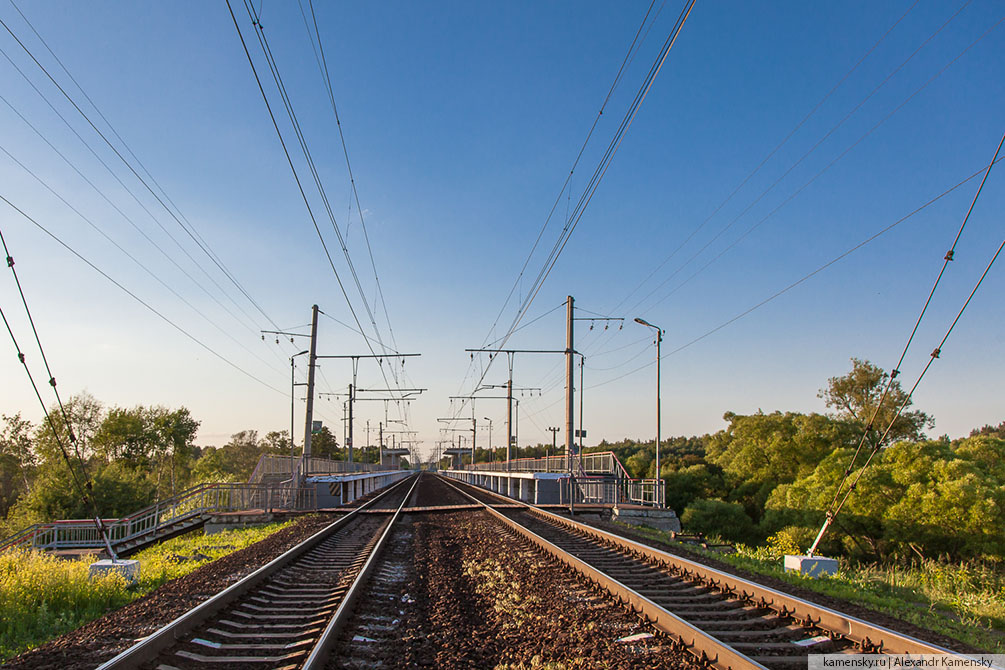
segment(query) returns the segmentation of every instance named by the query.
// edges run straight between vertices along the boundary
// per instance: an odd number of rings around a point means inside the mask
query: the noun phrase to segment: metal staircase
[[[280,484],[237,484],[217,483],[199,485],[170,498],[162,500],[127,517],[103,520],[112,547],[119,556],[126,556],[152,544],[202,526],[212,514],[227,511],[256,510],[270,511],[280,509],[313,509],[315,499],[313,490],[302,489]],[[0,551],[14,548],[48,550],[104,548],[104,543],[93,520],[75,519],[35,524],[10,537],[0,541]]]

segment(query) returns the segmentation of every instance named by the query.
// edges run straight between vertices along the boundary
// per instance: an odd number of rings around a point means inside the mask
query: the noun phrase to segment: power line
[[[0,199],[68,251],[82,261],[136,301],[212,355],[256,382],[285,396],[286,392],[275,387],[242,368],[184,329],[123,285],[82,255],[0,193]]]
[[[606,107],[622,78],[630,59],[640,46],[639,37],[648,20],[654,4],[656,0],[652,0],[621,64],[609,90],[577,155],[566,179],[556,198],[520,271],[489,331],[493,331],[521,280],[550,222],[563,195],[568,190],[571,197],[570,183],[573,175],[589,143]]]
[[[150,210],[130,186],[125,183],[112,169],[108,164],[69,122],[66,118],[13,60],[1,46],[0,52],[11,65],[63,123],[67,128],[84,146],[122,188],[192,263],[247,317],[251,319],[245,310],[232,298],[206,269],[178,240]],[[5,103],[45,142],[66,162],[79,174],[79,170],[40,133],[11,103],[4,99]],[[135,227],[135,223],[116,206],[109,201],[109,203]],[[107,201],[107,197],[85,177],[83,178]],[[145,233],[137,227],[141,234],[150,239]],[[151,238],[151,244],[159,247]],[[172,258],[171,263],[178,264]]]
[[[377,325],[354,267],[347,247],[337,224],[317,169],[288,94],[260,22],[253,7],[246,0],[245,7],[252,21],[255,32],[305,158],[324,206],[343,251],[349,269],[373,326],[378,341],[387,353],[387,348],[383,343]],[[346,302],[360,331],[364,330],[330,254],[298,173],[294,165],[263,86],[229,0],[227,0],[228,9],[249,63],[290,167],[310,216],[315,229]],[[372,354],[376,355],[368,337],[365,342]],[[383,366],[379,369],[390,387]],[[396,371],[391,371],[397,383]]]
[[[1004,16],[967,46],[948,63],[925,82],[838,155],[773,209],[749,227],[746,231],[669,292],[651,306],[659,305],[727,253],[800,194],[897,113],[989,34],[1005,20]]]
[[[132,165],[102,132],[89,117],[17,36],[0,17],[0,23],[23,50],[64,97],[111,150],[162,207],[188,235],[195,243],[217,267],[267,320],[275,325],[272,320],[209,248],[193,231],[194,227],[185,224],[154,190]]]
[[[735,196],[804,125],[847,80],[917,5],[919,0],[915,1],[894,23],[838,81],[795,126],[694,230],[641,282],[613,309],[616,311],[633,295],[654,276],[713,218],[732,200]],[[684,264],[685,266],[770,192],[779,182],[812,153],[832,134],[838,129],[863,105],[902,68],[932,39],[969,4],[971,0],[967,0],[961,8],[934,33],[927,38],[916,50],[863,99],[837,124],[830,129],[810,150],[805,153],[778,179],[765,190],[721,231]],[[634,310],[652,294],[652,292],[636,303]],[[680,272],[680,267],[671,277]],[[666,284],[666,279],[660,286]]]
[[[0,146],[0,150],[40,183],[45,188],[93,229],[146,273],[207,322],[218,330],[225,336],[264,364],[270,366],[276,373],[281,371],[255,353],[231,334],[228,330],[213,320],[183,296],[151,269],[122,246],[105,231],[86,216],[53,189],[35,173],[8,152],[4,147]]]
[[[245,6],[252,21],[254,30],[264,54],[297,138],[318,192],[343,252],[351,275],[375,332],[377,339],[381,341],[380,333],[350,255],[342,233],[339,228],[314,160],[294,109],[277,64],[265,35],[264,28],[258,20],[253,7],[245,0]]]
[[[375,284],[387,324],[392,345],[397,349],[397,344],[395,340],[386,303],[377,270],[367,230],[351,165],[348,151],[336,104],[328,66],[313,4],[313,0],[308,0],[320,55],[320,63],[323,67],[322,75],[328,92],[333,113],[336,123],[354,199],[374,275]],[[303,14],[303,6],[300,2],[301,13]]]
[[[684,6],[655,59],[601,159],[598,163],[591,178],[582,193],[571,217],[567,221],[518,312],[502,341],[504,346],[533,302],[557,261],[576,228],[619,148],[624,137],[669,53],[694,5],[695,0],[690,0]],[[492,364],[491,358],[479,380],[483,380]]]
[[[184,269],[173,256],[169,253],[116,204],[35,126],[1,94],[0,99],[58,156],[87,184],[167,260],[206,294],[212,300],[240,324],[250,330],[255,331],[247,322],[243,321],[189,272]],[[140,201],[136,197],[122,181],[112,172],[110,168],[87,144],[85,140],[76,133],[61,114],[50,105],[53,110],[104,167],[137,202],[151,218],[203,273],[207,274],[204,270]],[[56,192],[41,180],[37,175],[6,150],[0,147],[2,151],[51,192]],[[221,286],[209,277],[220,291],[226,295]],[[244,316],[250,318],[248,314],[235,303]]]
[[[665,359],[684,350],[732,324],[781,296],[820,273],[861,248],[867,245],[914,216],[980,175],[986,168],[981,168],[920,206],[837,256],[751,307],[667,353],[660,358]],[[651,362],[618,376],[593,385],[589,389],[594,389],[627,377],[651,366]],[[1001,162],[1005,157],[999,158],[994,162]]]
[[[25,371],[58,446],[69,471],[72,480],[86,507],[91,508],[96,526],[104,542],[110,558],[117,559],[117,555],[112,548],[101,518],[96,502],[87,492],[93,492],[93,486],[87,471],[86,464],[81,455],[73,428],[58,392],[55,378],[52,373],[32,315],[16,272],[14,261],[0,230],[0,242],[3,246],[7,264],[11,270],[48,375],[50,384],[55,395],[84,480],[83,485],[74,470],[70,457],[41,395],[37,384],[27,363],[26,357],[18,343],[6,315],[0,306],[0,317],[3,321],[16,350],[17,356]]]
[[[813,546],[815,549],[827,526],[843,505],[844,500],[839,504],[836,510],[832,511],[840,496],[845,483],[849,478],[861,452],[890,393],[917,332],[948,266],[954,259],[955,249],[986,182],[992,168],[997,161],[1002,145],[1005,141],[1005,134],[1003,134],[992,159],[977,190],[950,248],[945,254],[942,266],[905,344],[896,365],[892,369],[883,392],[864,430],[858,445],[852,456],[851,460],[845,471],[844,475],[836,490],[827,511],[828,520]],[[903,405],[898,409],[894,418],[884,433],[873,445],[873,453],[880,448],[892,428],[894,423],[906,406],[907,400],[905,400]],[[871,454],[863,467],[863,471],[868,465],[872,458]],[[861,472],[851,487],[852,490],[861,476]],[[933,352],[933,358],[929,362],[929,367],[937,354]],[[921,377],[927,372],[927,365]],[[985,275],[990,268],[990,264],[985,271]],[[978,284],[983,280],[983,274]],[[941,346],[934,351],[938,352]],[[991,263],[995,262],[993,257]]]

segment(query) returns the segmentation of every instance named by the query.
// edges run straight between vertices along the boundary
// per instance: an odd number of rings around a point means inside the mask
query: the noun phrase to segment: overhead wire
[[[872,242],[929,207],[956,190],[979,176],[985,171],[985,167],[971,174],[892,223],[808,273],[749,308],[661,356],[661,361],[688,348],[745,317],[817,275],[838,262]],[[632,375],[652,366],[655,362],[650,362],[625,373],[591,386],[590,389],[597,388]],[[1005,159],[1000,156],[995,163]]]
[[[271,318],[210,249],[194,232],[194,227],[185,224],[182,220],[166,203],[132,164],[97,126],[63,87],[11,29],[1,17],[0,23],[28,56],[99,137],[169,215],[216,266],[231,282],[238,290],[269,322],[274,324]]]
[[[206,351],[239,372],[262,385],[284,395],[286,392],[279,389],[249,372],[221,354],[172,320],[89,260],[60,238],[0,193],[0,199],[40,230],[64,248],[162,320]]]
[[[92,220],[81,212],[34,172],[6,150],[2,145],[0,150],[41,184],[48,191],[100,235],[128,258],[148,275],[225,336],[240,347],[276,372],[282,372],[269,362],[262,358],[234,336],[229,330],[218,323],[193,304],[144,263],[120,244]]]
[[[338,225],[317,168],[292,103],[276,61],[268,42],[264,29],[248,0],[245,0],[245,6],[252,21],[255,33],[266,59],[298,140],[306,162],[313,178],[320,197],[344,255],[349,270],[375,333],[376,338],[381,341],[380,332],[352,260],[344,237]]]
[[[306,140],[293,107],[292,101],[287,91],[274,56],[268,42],[264,29],[259,20],[253,6],[246,1],[245,5],[266,59],[302,150],[306,161],[314,179],[318,192],[339,242],[346,260],[347,265],[372,326],[376,340],[386,358],[393,358],[392,352],[397,350],[396,345],[392,347],[384,343],[381,333],[352,260],[347,244],[338,225]],[[394,338],[388,313],[368,236],[363,218],[354,179],[351,172],[351,164],[335,102],[320,35],[312,7],[318,45],[321,50],[320,59],[326,87],[328,90],[343,146],[343,151],[359,213],[378,289],[378,294],[383,306],[391,339],[393,344]],[[363,328],[349,299],[341,280],[336,273],[340,287],[361,332]],[[392,365],[388,366],[396,387],[401,387],[397,369]],[[386,376],[383,358],[378,358],[381,374],[389,388],[391,383]],[[327,254],[327,249],[312,211],[312,219]],[[242,35],[241,40],[253,69],[254,65],[246,46]],[[372,354],[376,355],[368,336],[366,343]],[[397,401],[396,406],[402,414],[408,411]],[[301,185],[301,192],[310,211],[310,205]],[[292,170],[296,171],[287,151],[287,157]],[[240,35],[240,30],[231,8],[231,14]],[[280,135],[278,126],[273,116],[273,124]],[[265,93],[259,80],[259,86],[264,98]],[[330,263],[334,271],[334,264],[329,254]],[[256,81],[258,76],[256,71]],[[283,144],[285,152],[285,142]]]
[[[252,21],[254,31],[265,56],[268,65],[316,186],[346,259],[349,269],[368,315],[378,341],[382,342],[379,330],[354,267],[344,239],[336,221],[319,174],[302,130],[265,35],[254,9],[246,0],[245,7]],[[284,140],[238,23],[228,0],[227,5],[247,58],[259,87],[285,154],[321,243],[340,288],[359,329],[363,332],[363,328],[328,249],[316,218]],[[391,385],[386,376],[382,358],[378,358],[380,370],[388,386]],[[367,338],[366,345],[375,357],[376,353]],[[384,355],[391,358],[387,351],[385,346]]]
[[[963,219],[950,248],[945,254],[942,265],[903,348],[896,364],[891,371],[888,377],[887,382],[874,410],[865,427],[856,449],[835,492],[827,511],[828,518],[832,518],[840,509],[841,504],[832,514],[834,507],[837,503],[845,484],[849,478],[862,451],[867,440],[872,433],[874,424],[883,408],[897,378],[901,372],[901,368],[913,342],[915,337],[949,265],[954,259],[956,248],[993,167],[998,160],[1002,145],[1005,141],[1005,134],[1003,134],[992,159],[984,172],[984,176],[976,191],[966,214]],[[901,413],[906,404],[896,411],[896,416],[884,433],[872,446],[874,451],[882,447],[883,442],[890,431],[896,419]],[[985,271],[985,276],[990,268],[990,264]],[[866,463],[866,467],[871,460],[871,456]],[[978,284],[983,280],[983,274]],[[853,483],[851,489],[855,488]],[[924,372],[927,372],[927,365]]]
[[[328,94],[343,151],[351,189],[373,272],[376,291],[382,306],[392,346],[397,350],[397,345],[375,261],[352,169],[346,142],[337,107],[327,61],[313,4],[313,0],[308,0],[319,52],[323,78]],[[303,10],[302,2],[298,0],[302,14]]]
[[[45,136],[36,126],[11,104],[7,98],[0,94],[0,101],[4,102],[42,141],[94,191],[162,255],[172,265],[199,288],[212,300],[238,323],[250,330],[255,330],[248,322],[242,320],[235,314],[227,306],[188,271],[183,268],[174,257],[169,253],[127,214],[76,165]],[[59,112],[50,106],[66,125],[91,152],[113,177],[117,177],[108,165],[88,146],[86,142],[68,123]],[[32,171],[25,166],[7,150],[0,147],[7,155],[47,188],[51,192],[56,192],[47,185]],[[188,253],[162,225],[161,228],[183,252]],[[153,214],[140,203],[140,205],[152,219],[159,224]],[[118,183],[126,190],[130,189],[118,179]],[[246,318],[251,317],[238,306]],[[194,261],[189,254],[189,259]],[[222,289],[217,283],[217,288]]]
[[[873,133],[901,110],[912,100],[929,86],[969,51],[1005,21],[1004,16],[966,47],[949,62],[920,86],[832,160],[794,191],[773,209],[750,226],[737,238],[687,278],[650,306],[650,308],[660,304],[722,257],[793,200]]]
[[[532,285],[527,297],[519,309],[502,341],[504,346],[520,322],[538,294],[576,228],[612,161],[640,107],[663,65],[682,28],[694,5],[694,0],[688,0],[683,7],[620,124],[582,193],[572,214],[566,223]],[[491,367],[493,359],[490,359],[476,385],[480,384]]]
[[[612,311],[616,311],[667,264],[701,229],[725,207],[750,180],[758,174],[761,170],[820,109],[907,16],[917,5],[920,0],[916,0],[909,7],[804,116],[768,153],[751,172],[750,171],[716,208],[644,279],[615,306]],[[830,129],[823,139],[801,157],[785,174],[787,174],[819,146],[827,136],[836,131],[851,116],[850,112],[841,122]],[[861,106],[917,53],[917,50],[906,60],[863,100],[856,105],[856,111]],[[967,0],[961,8],[931,36],[923,42],[924,46],[969,4],[971,0]],[[777,181],[742,212],[741,216],[768,193],[778,183]],[[641,301],[631,309],[637,308]],[[735,222],[735,218],[729,225]]]

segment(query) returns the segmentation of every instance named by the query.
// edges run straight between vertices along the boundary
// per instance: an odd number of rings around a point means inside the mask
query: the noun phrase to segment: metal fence
[[[473,468],[468,464],[463,469],[479,471],[549,472],[560,473],[569,472],[570,464],[568,457],[563,455],[543,458],[526,458],[500,462],[488,463],[477,463]],[[610,474],[619,479],[628,478],[628,474],[613,452],[597,452],[576,455],[572,457],[571,469],[574,474]]]
[[[249,479],[249,484],[257,484],[270,480],[290,481],[291,474],[301,471],[306,475],[319,474],[334,474],[356,472],[370,472],[387,470],[388,466],[379,464],[339,461],[323,458],[313,458],[307,459],[282,455],[264,454],[260,458]]]
[[[265,511],[280,510],[316,510],[316,489],[261,485],[220,483],[200,485],[168,499],[156,503],[127,517],[103,520],[112,547],[144,537],[154,538],[195,522],[202,516],[217,512],[261,509]],[[104,548],[104,543],[93,520],[77,519],[36,524],[0,542],[0,551],[13,547],[47,549],[92,548]]]
[[[664,481],[656,479],[615,480],[595,478],[571,477],[560,480],[559,487],[561,504],[569,504],[571,495],[573,504],[617,505],[622,504],[636,504],[663,508],[665,501]]]

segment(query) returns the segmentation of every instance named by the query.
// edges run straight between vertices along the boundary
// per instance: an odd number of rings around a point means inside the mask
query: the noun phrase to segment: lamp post
[[[552,433],[552,453],[557,453],[557,448],[556,439],[557,433],[561,429],[557,427],[548,427],[547,430]],[[548,452],[546,447],[546,468],[550,473],[550,453]]]
[[[290,357],[291,365],[291,412],[290,447],[291,469],[291,485],[293,485],[292,481],[296,476],[296,469],[294,457],[294,436],[295,414],[295,389],[297,385],[295,381],[295,357],[309,353],[309,349],[297,353]]]
[[[660,480],[660,449],[661,427],[661,410],[660,387],[660,347],[664,330],[650,323],[641,318],[636,317],[634,321],[644,326],[652,328],[656,331],[656,345],[657,355],[656,359],[657,365],[657,390],[656,394],[657,402],[657,422],[656,445],[656,479]]]
[[[492,420],[487,417],[483,417],[487,422],[488,420],[489,428],[488,447],[490,454],[490,458],[491,462],[494,462],[494,452],[492,446]]]

